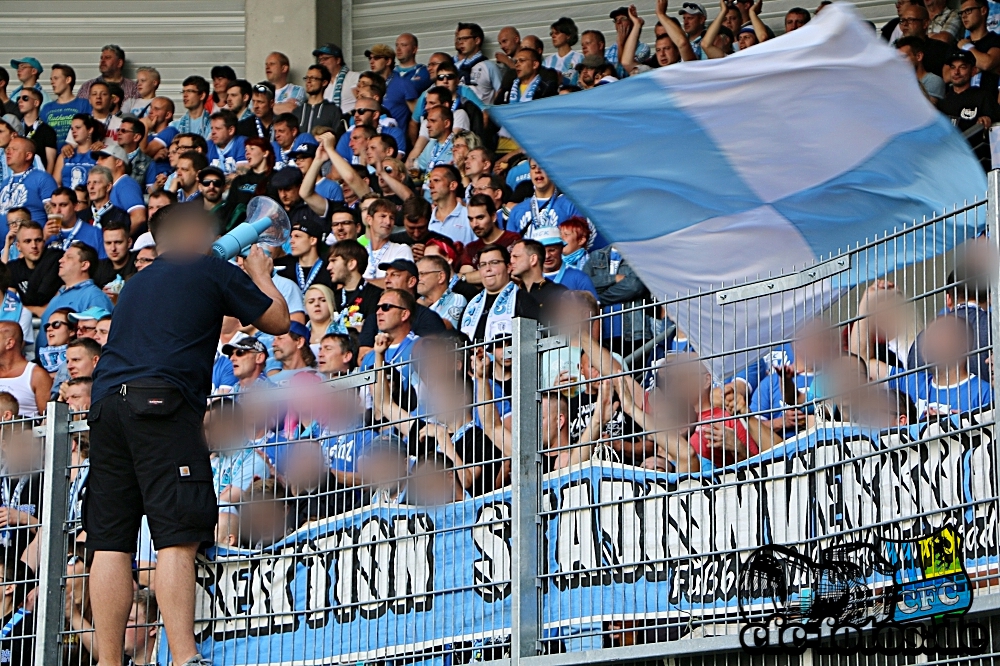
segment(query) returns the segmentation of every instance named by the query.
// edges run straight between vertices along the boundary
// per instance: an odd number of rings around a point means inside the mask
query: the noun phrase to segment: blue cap
[[[28,64],[38,71],[39,76],[44,70],[39,60],[33,57],[26,57],[19,59],[13,59],[10,61],[11,67],[16,69],[21,64]]]
[[[111,314],[109,311],[98,306],[93,306],[80,312],[72,313],[68,313],[68,318],[73,321],[90,320],[99,320]]]
[[[289,333],[296,335],[303,338],[310,339],[310,332],[308,328],[303,324],[297,321],[291,321],[290,326]]]

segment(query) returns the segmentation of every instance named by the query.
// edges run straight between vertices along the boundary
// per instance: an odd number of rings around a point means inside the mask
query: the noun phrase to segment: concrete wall
[[[311,54],[317,43],[317,0],[246,0],[246,78],[253,83],[264,79],[264,61],[269,53],[276,50],[285,53],[292,63],[289,81],[301,85],[305,70],[314,60]]]

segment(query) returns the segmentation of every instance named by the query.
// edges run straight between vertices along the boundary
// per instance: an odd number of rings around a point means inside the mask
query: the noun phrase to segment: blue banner
[[[817,429],[738,465],[683,477],[618,464],[592,463],[545,476],[539,497],[544,539],[541,572],[543,638],[570,650],[600,648],[600,629],[613,621],[642,620],[681,632],[694,623],[740,622],[739,572],[754,549],[767,544],[793,545],[807,557],[844,543],[873,543],[895,567],[900,593],[894,610],[897,621],[927,616],[931,602],[938,613],[960,594],[963,608],[972,590],[954,588],[960,563],[971,575],[997,560],[996,465],[992,435],[992,411],[880,432],[839,425]],[[492,658],[510,638],[511,496],[508,489],[450,505],[430,507],[380,504],[308,525],[262,552],[214,548],[199,563],[196,631],[204,654],[216,664],[316,664],[432,657],[439,652],[463,651],[470,660]],[[921,593],[932,579],[952,582]]]

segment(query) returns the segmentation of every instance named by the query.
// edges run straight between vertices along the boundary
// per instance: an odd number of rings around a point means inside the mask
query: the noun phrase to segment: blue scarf
[[[529,85],[522,100],[520,96],[520,78],[515,79],[510,92],[509,103],[527,102],[532,101],[536,90],[540,81],[540,76],[536,75],[534,79]]]

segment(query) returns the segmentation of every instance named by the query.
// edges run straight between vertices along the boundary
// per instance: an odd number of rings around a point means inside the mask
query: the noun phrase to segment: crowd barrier
[[[198,555],[195,630],[203,652],[218,666],[298,664],[529,662],[544,664],[665,659],[740,663],[762,653],[826,660],[839,627],[855,627],[864,637],[887,625],[905,634],[951,621],[958,653],[924,643],[910,647],[930,663],[995,657],[1000,625],[990,614],[1000,599],[1000,474],[991,391],[996,324],[981,311],[962,311],[972,334],[954,364],[956,338],[944,311],[975,307],[985,289],[997,303],[996,171],[989,199],[865,242],[796,273],[754,279],[671,300],[637,299],[597,313],[588,296],[574,293],[544,324],[516,318],[505,336],[473,344],[449,338],[418,342],[407,360],[393,347],[353,375],[212,399],[205,435],[221,460],[218,542]],[[40,586],[35,606],[35,664],[92,664],[90,610],[100,591],[89,590],[77,500],[87,445],[85,416],[52,402],[35,434],[45,441],[40,525],[23,530]],[[155,612],[136,603],[126,650],[169,663]],[[155,588],[155,553],[147,537],[139,540],[134,566],[137,589]],[[716,330],[718,308],[739,308],[739,330]],[[908,660],[876,648],[854,650],[858,660]],[[938,394],[917,395],[923,371],[933,372]],[[696,354],[687,334],[715,341],[711,353]],[[964,621],[979,620],[979,640],[963,642]],[[982,377],[951,376],[955,368],[967,366]],[[0,451],[16,440],[5,422]]]

